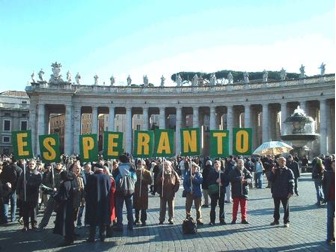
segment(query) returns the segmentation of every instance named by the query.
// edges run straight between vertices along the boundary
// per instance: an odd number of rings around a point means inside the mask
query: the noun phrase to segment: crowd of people
[[[56,212],[54,233],[65,237],[62,246],[72,244],[76,238],[75,227],[87,226],[90,234],[86,242],[96,242],[96,230],[97,226],[99,231],[98,238],[103,241],[115,232],[123,231],[124,225],[123,210],[125,202],[126,209],[127,229],[131,230],[138,225],[146,226],[149,195],[159,195],[160,203],[159,226],[165,223],[168,209],[168,224],[173,225],[176,194],[182,184],[185,201],[185,214],[187,219],[192,216],[192,209],[194,205],[196,225],[205,225],[201,210],[210,207],[210,216],[209,225],[224,225],[228,223],[224,209],[225,203],[232,203],[231,224],[237,224],[239,208],[241,224],[248,224],[248,196],[250,188],[262,189],[264,184],[270,189],[274,203],[273,221],[269,225],[280,225],[280,202],[284,208],[283,227],[289,227],[290,221],[289,201],[293,194],[299,195],[299,185],[300,169],[298,157],[290,155],[275,158],[271,156],[259,157],[229,157],[222,159],[180,157],[170,160],[159,158],[133,160],[126,152],[116,160],[105,160],[101,157],[95,162],[82,163],[79,156],[63,157],[60,162],[45,165],[37,159],[27,160],[15,160],[13,156],[2,156],[0,162],[0,225],[17,221],[23,225],[22,232],[30,230],[42,231],[48,224],[53,212]],[[316,188],[317,206],[327,205],[327,243],[334,244],[335,181],[335,161],[333,155],[328,157],[316,157],[312,162],[312,179]],[[304,157],[300,161],[302,169],[307,169],[308,159]],[[43,216],[38,224],[36,217],[38,212],[43,206]],[[262,180],[266,177],[267,183]]]

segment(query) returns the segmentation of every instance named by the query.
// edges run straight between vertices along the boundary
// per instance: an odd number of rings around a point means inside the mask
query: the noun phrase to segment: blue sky
[[[283,67],[288,72],[298,72],[302,63],[308,76],[319,74],[319,67],[323,61],[326,65],[326,73],[335,73],[335,0],[329,0],[211,0],[206,1],[172,0],[80,0],[0,0],[0,69],[1,83],[0,91],[9,90],[24,90],[30,79],[32,72],[36,73],[42,68],[45,73],[44,78],[49,80],[51,72],[51,63],[56,61],[62,64],[62,73],[64,80],[67,70],[71,72],[73,80],[77,72],[82,76],[81,84],[89,85],[94,83],[94,75],[99,75],[99,83],[108,85],[111,74],[116,78],[116,85],[126,85],[126,79],[129,73],[134,83],[142,83],[143,75],[148,75],[149,82],[159,85],[161,75],[165,76],[167,85],[174,85],[170,79],[171,74],[181,71],[194,71],[213,72],[226,69],[249,72],[266,70],[277,71]]]

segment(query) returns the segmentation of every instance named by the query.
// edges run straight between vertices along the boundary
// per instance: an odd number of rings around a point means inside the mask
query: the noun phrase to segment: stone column
[[[180,141],[181,136],[180,132],[182,124],[182,108],[180,107],[176,107],[176,124],[175,141],[176,145],[175,147],[176,151],[176,155],[180,155],[181,151],[181,139]]]
[[[328,123],[327,122],[327,107],[326,100],[320,100],[320,154],[327,154],[328,152],[327,145],[328,147],[328,142],[327,127]]]
[[[287,104],[288,103],[284,102],[282,103],[281,104],[281,122],[280,126],[281,126],[280,130],[281,136],[284,132],[284,126],[285,128],[284,122],[288,116],[287,113]]]
[[[37,138],[36,121],[36,114],[37,112],[36,107],[36,103],[31,101],[30,105],[29,120],[29,128],[31,131],[32,143],[32,147],[33,155],[36,156],[37,154],[37,146],[38,142]]]
[[[270,141],[269,136],[269,111],[268,104],[262,104],[262,142],[265,142]]]
[[[198,128],[199,126],[199,107],[193,107],[193,126],[194,128]]]
[[[92,110],[91,119],[92,123],[91,132],[93,134],[97,134],[97,138],[98,136],[98,108],[96,106],[92,106]]]
[[[233,126],[233,106],[227,106],[227,130],[229,130],[229,154],[232,154],[232,146],[233,132],[232,134]]]
[[[126,127],[125,138],[126,141],[125,144],[126,145],[124,149],[125,149],[126,152],[131,154],[132,152],[132,117],[132,109],[129,107],[127,107],[126,110],[125,127]]]
[[[79,154],[80,151],[79,146],[79,137],[81,134],[81,128],[82,120],[81,111],[81,107],[75,107],[74,110],[74,117],[73,115],[74,120],[74,124],[73,141],[74,153],[77,154]]]
[[[149,129],[149,109],[148,107],[144,107],[143,110],[143,119],[144,123],[143,126],[143,130],[146,131]]]
[[[109,113],[108,128],[109,131],[114,131],[115,129],[114,130],[115,126],[114,124],[115,118],[115,110],[114,106],[111,105],[109,108]]]
[[[73,120],[72,122],[73,117],[72,110],[72,106],[70,105],[66,105],[65,116],[65,124],[64,143],[64,154],[69,155],[73,154],[74,153],[73,144],[73,137],[74,139],[73,130]]]
[[[248,104],[244,106],[244,127],[247,128],[251,128],[251,106],[252,105]]]
[[[210,130],[215,130],[217,129],[216,120],[215,108],[216,107],[212,106],[210,108],[210,120],[209,118],[210,122]]]
[[[165,107],[160,107],[159,110],[159,128],[161,129],[165,129],[165,120],[166,122],[165,115]]]
[[[36,137],[37,145],[37,150],[36,154],[41,154],[40,151],[39,141],[39,137],[38,136],[47,134],[46,133],[45,126],[46,126],[45,119],[45,104],[41,103],[39,103],[38,106],[37,123],[38,121],[37,128],[37,139]]]

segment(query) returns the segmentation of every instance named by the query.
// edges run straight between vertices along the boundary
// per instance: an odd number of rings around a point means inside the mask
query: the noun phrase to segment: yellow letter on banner
[[[149,149],[150,139],[150,135],[147,133],[143,132],[139,132],[138,135],[138,139],[137,143],[138,143],[137,147],[137,151],[138,155],[149,155],[150,147]]]
[[[217,138],[217,153],[218,155],[222,155],[223,153],[223,140],[227,135],[227,133],[225,132],[214,132],[213,135],[214,138]]]
[[[171,148],[169,140],[169,136],[168,132],[161,132],[157,149],[157,153],[163,153],[163,152],[167,153],[171,153]]]
[[[51,147],[56,145],[56,143],[55,139],[51,137],[48,137],[43,140],[43,144],[44,148],[48,151],[42,153],[43,156],[45,160],[54,160],[56,157],[56,151]]]
[[[118,147],[118,142],[113,140],[120,138],[119,137],[119,134],[115,134],[109,133],[108,136],[108,147],[107,152],[109,156],[117,156],[118,154],[118,150],[114,151],[115,148],[112,147]]]
[[[189,131],[183,131],[183,137],[184,143],[183,147],[184,147],[183,151],[186,152],[196,152],[197,150],[198,145],[197,132],[196,130],[191,130]]]
[[[247,131],[243,130],[238,130],[236,134],[236,150],[241,153],[244,153],[248,151],[249,143],[249,135]]]
[[[27,156],[29,155],[29,151],[25,151],[24,148],[24,147],[28,146],[28,142],[24,140],[24,139],[28,137],[28,133],[24,132],[25,133],[18,133],[17,136],[18,152],[18,156]]]
[[[89,151],[94,149],[94,139],[90,136],[86,136],[88,137],[83,136],[82,141],[83,145],[83,149],[84,159],[89,159],[90,155]]]

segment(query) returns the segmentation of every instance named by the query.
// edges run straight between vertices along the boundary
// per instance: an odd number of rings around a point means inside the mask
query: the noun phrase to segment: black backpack
[[[123,176],[125,177],[121,177],[117,186],[117,191],[124,196],[128,196],[133,195],[135,190],[135,186],[136,180],[133,179],[130,174],[128,175]]]
[[[193,234],[197,233],[197,225],[195,221],[194,221],[192,217],[189,217],[185,219],[182,224],[182,228],[183,234]]]

